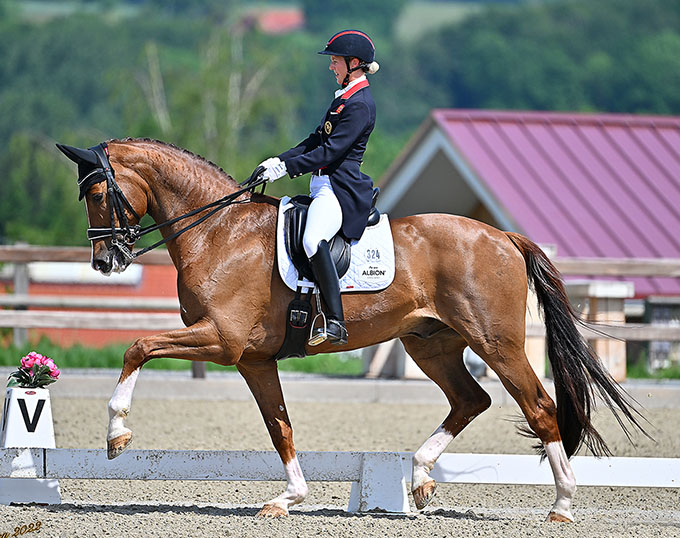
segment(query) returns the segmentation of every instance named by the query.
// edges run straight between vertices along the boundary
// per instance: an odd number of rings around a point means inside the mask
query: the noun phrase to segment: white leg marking
[[[131,432],[124,425],[124,420],[130,411],[132,395],[140,370],[139,368],[134,371],[124,380],[117,385],[109,402],[108,407],[110,421],[108,431],[107,440],[113,439],[125,433]]]
[[[438,458],[442,454],[453,438],[453,435],[445,430],[440,426],[424,443],[413,456],[412,482],[411,489],[414,491],[421,486],[430,480],[429,474]]]
[[[554,476],[557,493],[556,500],[551,511],[568,518],[573,522],[573,517],[570,510],[573,495],[576,491],[576,481],[564,448],[562,442],[560,441],[545,444],[545,450]]]
[[[266,503],[268,505],[275,505],[283,509],[288,512],[289,507],[301,503],[307,495],[308,489],[297,456],[292,460],[283,466],[287,477],[287,488],[282,494]]]

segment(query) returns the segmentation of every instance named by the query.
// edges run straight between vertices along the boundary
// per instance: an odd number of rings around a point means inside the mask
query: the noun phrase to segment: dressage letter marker
[[[45,399],[38,399],[33,418],[29,418],[27,407],[24,399],[21,398],[17,400],[23,417],[27,432],[34,433],[36,430],[37,425],[45,403]]]
[[[45,389],[8,388],[5,396],[0,437],[0,448],[55,448],[55,441],[49,391]],[[50,479],[18,478],[2,478],[0,482],[0,504],[36,502],[34,503],[59,504],[61,500],[58,480]],[[23,476],[39,476],[42,472],[42,463],[34,461],[30,450],[25,450],[14,460],[13,467],[22,469]]]

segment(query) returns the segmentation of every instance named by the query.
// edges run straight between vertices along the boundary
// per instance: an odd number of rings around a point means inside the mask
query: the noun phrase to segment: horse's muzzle
[[[93,254],[91,265],[93,269],[105,275],[109,275],[113,268],[113,264],[114,254],[112,250],[105,248],[100,248],[97,253]]]
[[[128,266],[130,262],[118,249],[108,248],[102,248],[97,254],[93,255],[91,266],[97,271],[108,277],[112,272],[123,272]]]

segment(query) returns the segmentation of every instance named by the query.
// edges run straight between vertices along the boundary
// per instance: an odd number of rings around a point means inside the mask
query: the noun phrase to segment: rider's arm
[[[278,158],[284,161],[289,158],[297,156],[310,151],[321,144],[321,128],[319,125],[316,130],[312,132],[309,136],[297,145],[289,150],[278,155]]]
[[[370,112],[367,104],[360,100],[352,100],[347,103],[338,122],[327,140],[310,151],[296,155],[288,155],[287,152],[281,155],[280,159],[285,162],[288,173],[292,178],[320,169],[343,157],[360,135],[364,132],[370,121]]]

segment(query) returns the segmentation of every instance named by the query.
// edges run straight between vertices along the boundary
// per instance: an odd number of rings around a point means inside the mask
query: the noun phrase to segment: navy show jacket
[[[278,156],[286,165],[287,171],[292,179],[313,171],[328,175],[334,192],[342,209],[343,221],[341,231],[348,240],[360,238],[366,226],[370,209],[373,185],[370,176],[362,173],[360,169],[367,142],[375,124],[376,112],[375,104],[368,88],[368,81],[364,80],[356,84],[339,97],[334,99],[317,129],[298,145]]]

